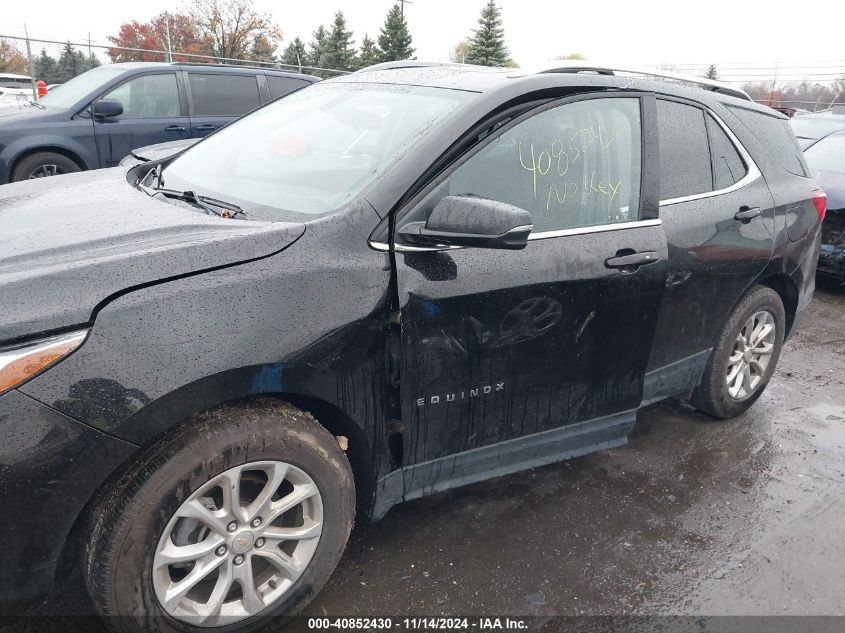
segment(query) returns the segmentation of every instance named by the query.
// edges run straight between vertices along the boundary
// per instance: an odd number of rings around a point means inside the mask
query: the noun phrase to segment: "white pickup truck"
[[[18,106],[24,104],[33,97],[32,88],[32,80],[30,76],[6,73],[0,74],[0,108]]]

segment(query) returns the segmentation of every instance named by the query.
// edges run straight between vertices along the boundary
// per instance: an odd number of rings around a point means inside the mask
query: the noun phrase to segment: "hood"
[[[813,173],[815,181],[827,196],[827,209],[830,211],[840,211],[845,212],[845,173],[818,170]]]
[[[12,105],[0,108],[0,131],[4,125],[22,122],[30,123],[38,120],[43,121],[58,119],[67,119],[69,112],[63,109],[51,108],[43,108],[28,102],[25,103]]]
[[[0,187],[0,312],[0,341],[90,322],[96,307],[118,293],[137,286],[271,255],[291,244],[305,232],[302,223],[259,222],[218,218],[193,209],[151,198],[128,183],[124,169],[115,168],[20,182]]]
[[[131,153],[121,160],[120,165],[125,167],[132,166],[145,162],[162,160],[174,155],[192,146],[203,139],[199,138],[193,139],[185,139],[145,146],[131,151]]]

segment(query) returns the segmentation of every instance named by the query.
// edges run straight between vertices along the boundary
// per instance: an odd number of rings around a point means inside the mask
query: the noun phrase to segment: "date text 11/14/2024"
[[[483,633],[495,631],[518,631],[529,629],[526,619],[505,617],[477,617],[473,618],[459,617],[433,617],[379,618],[353,617],[349,618],[337,617],[333,618],[323,617],[321,618],[308,618],[307,626],[309,630],[360,631],[373,631],[377,630],[386,631],[443,631],[447,630],[476,631]]]

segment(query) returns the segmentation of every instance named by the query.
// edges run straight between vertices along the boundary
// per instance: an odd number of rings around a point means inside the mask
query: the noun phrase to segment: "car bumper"
[[[0,526],[0,541],[3,545],[0,557],[0,602],[13,603],[48,593],[52,588],[56,566],[71,528],[90,498],[117,466],[136,450],[135,446],[102,433],[70,418],[13,389],[0,397],[0,506],[5,512]]]
[[[817,272],[845,279],[845,245],[841,244],[837,245],[822,244],[820,248],[817,268]]]

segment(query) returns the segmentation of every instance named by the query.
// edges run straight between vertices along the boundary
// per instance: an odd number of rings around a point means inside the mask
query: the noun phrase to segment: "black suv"
[[[0,184],[97,168],[115,166],[134,149],[158,143],[203,137],[240,116],[272,100],[315,82],[317,77],[276,70],[234,66],[137,62],[102,66],[77,76],[40,100],[0,110]]]
[[[398,502],[625,443],[640,406],[678,396],[717,418],[735,417],[756,402],[774,371],[784,340],[795,329],[812,297],[824,199],[811,178],[785,117],[715,83],[687,84],[573,65],[535,74],[461,66],[404,67],[397,63],[312,85],[243,118],[172,159],[0,187],[0,342],[0,501],[10,512],[0,527],[4,549],[0,585],[5,599],[51,591],[58,563],[75,539],[84,544],[83,570],[94,604],[115,628],[177,630],[228,625],[227,631],[261,626],[270,618],[300,610],[326,582],[343,551],[355,514],[377,519]]]

